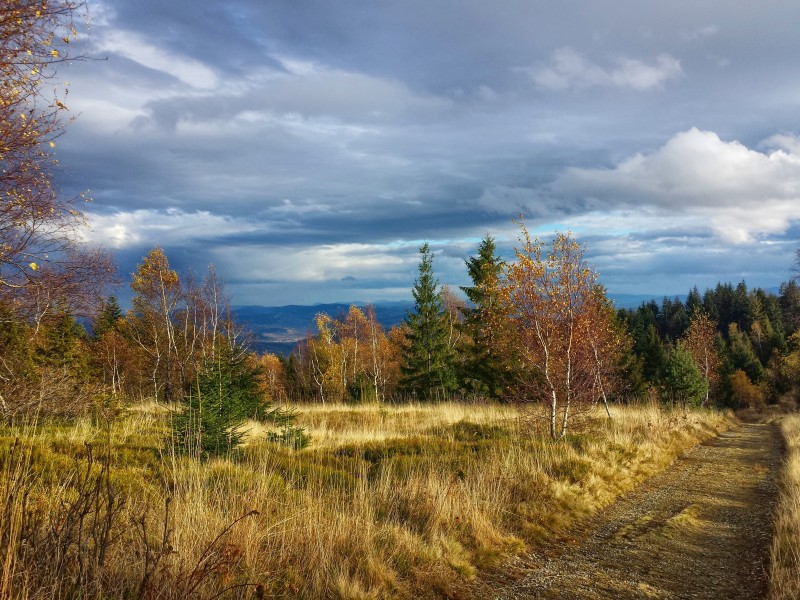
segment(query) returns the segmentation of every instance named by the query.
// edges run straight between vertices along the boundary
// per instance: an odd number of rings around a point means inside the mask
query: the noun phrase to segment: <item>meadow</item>
[[[203,462],[177,454],[170,443],[170,409],[150,403],[71,421],[6,426],[0,429],[0,466],[5,506],[0,518],[2,576],[0,598],[376,598],[479,597],[482,574],[503,572],[510,558],[543,544],[557,543],[579,528],[581,521],[674,460],[688,448],[733,424],[731,414],[710,411],[672,412],[657,406],[615,407],[610,421],[600,409],[576,420],[573,432],[563,441],[551,442],[540,409],[499,404],[295,405],[299,423],[311,436],[311,444],[300,451],[267,442],[264,427],[251,422],[245,446],[232,455]]]

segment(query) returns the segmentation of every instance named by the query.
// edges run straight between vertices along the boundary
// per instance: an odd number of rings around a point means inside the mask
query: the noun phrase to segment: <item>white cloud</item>
[[[800,137],[786,134],[776,134],[764,141],[762,145],[768,148],[782,149],[794,155],[800,155]]]
[[[226,272],[233,273],[236,278],[247,281],[265,280],[295,282],[336,282],[348,277],[353,277],[359,280],[372,278],[385,279],[400,272],[404,273],[413,267],[417,258],[410,248],[387,245],[344,243],[320,245],[300,248],[256,245],[218,248],[215,252],[215,261],[226,267]],[[280,256],[280,260],[272,260],[276,256]]]
[[[800,219],[800,155],[796,137],[771,138],[773,145],[780,141],[785,148],[766,153],[750,149],[737,141],[725,142],[714,133],[693,129],[676,135],[659,149],[648,155],[638,154],[623,161],[611,169],[589,169],[571,168],[564,171],[551,187],[556,193],[592,200],[603,205],[651,206],[672,214],[679,213],[682,218],[702,218],[717,236],[731,243],[749,243],[761,235],[782,233]]]
[[[189,213],[173,208],[163,210],[153,210],[143,209],[131,211],[123,211],[111,214],[99,214],[91,213],[87,215],[91,228],[91,241],[117,250],[128,248],[151,245],[168,240],[171,245],[179,245],[183,243],[196,242],[198,238],[213,238],[238,233],[253,231],[256,227],[245,219],[213,214],[207,211],[198,211]]]
[[[214,71],[200,61],[172,52],[164,48],[151,43],[138,34],[121,30],[109,30],[98,42],[98,49],[102,52],[112,52],[136,62],[144,66],[167,74],[196,89],[211,89],[216,87],[220,81]]]
[[[677,77],[683,73],[679,60],[667,54],[658,55],[654,64],[648,64],[639,60],[623,57],[616,60],[616,66],[610,69],[606,69],[589,61],[571,47],[564,47],[555,51],[549,65],[524,69],[538,86],[553,90],[582,89],[594,87],[611,87],[630,88],[641,91],[661,87],[665,81]]]

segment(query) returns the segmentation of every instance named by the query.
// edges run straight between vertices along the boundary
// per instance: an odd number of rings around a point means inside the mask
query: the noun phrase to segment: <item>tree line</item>
[[[694,287],[683,300],[678,297],[647,301],[637,308],[616,310],[594,272],[584,261],[585,249],[569,234],[558,234],[549,244],[531,239],[523,225],[513,261],[500,260],[493,238],[486,236],[465,266],[473,285],[461,288],[463,299],[437,281],[433,269],[433,255],[427,243],[420,248],[419,274],[413,289],[415,306],[403,323],[386,331],[375,322],[374,311],[352,307],[345,316],[316,315],[317,334],[309,335],[287,359],[273,358],[273,373],[282,395],[312,401],[491,399],[502,401],[544,401],[550,406],[551,434],[564,435],[570,412],[600,403],[656,401],[676,407],[708,406],[758,409],[769,403],[795,404],[800,383],[800,289],[794,277],[780,286],[779,294],[722,282],[702,294]]]
[[[66,299],[33,318],[8,303],[0,304],[1,409],[6,419],[35,411],[69,416],[135,399],[174,403],[184,407],[175,432],[182,448],[222,446],[238,439],[230,427],[249,418],[273,418],[288,426],[289,418],[273,408],[288,401],[339,402],[482,400],[546,403],[553,438],[565,436],[571,415],[601,403],[611,415],[609,404],[652,399],[681,408],[702,405],[760,408],[769,402],[793,402],[800,382],[800,289],[794,279],[782,284],[779,294],[722,283],[702,294],[695,288],[685,297],[646,302],[637,308],[616,310],[584,258],[585,248],[569,234],[558,234],[548,243],[530,238],[523,223],[513,260],[503,262],[491,237],[486,236],[465,264],[472,285],[461,287],[463,297],[436,280],[430,245],[421,246],[418,274],[412,290],[415,303],[403,323],[386,329],[376,318],[374,309],[353,306],[343,315],[317,314],[314,329],[287,357],[249,351],[249,333],[234,322],[224,286],[211,265],[204,277],[177,274],[158,245],[143,258],[131,280],[131,309],[124,314],[113,295],[98,301],[85,328]],[[190,436],[206,429],[221,439],[192,440]]]
[[[741,408],[761,408],[767,403],[795,403],[800,376],[800,291],[796,277],[781,284],[777,294],[759,288],[749,289],[744,280],[738,284],[720,283],[701,294],[697,288],[690,289],[684,301],[679,298],[664,298],[660,303],[652,300],[635,309],[618,311],[633,342],[634,361],[630,365],[629,380],[640,395],[650,389],[659,389],[669,397],[686,398],[695,402]],[[800,267],[800,253],[796,263]]]

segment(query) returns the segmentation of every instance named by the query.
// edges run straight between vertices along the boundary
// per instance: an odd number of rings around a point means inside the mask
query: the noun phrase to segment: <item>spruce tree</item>
[[[421,260],[419,266],[419,276],[415,282],[412,292],[415,303],[414,312],[408,312],[405,321],[409,331],[406,345],[403,350],[401,384],[404,391],[426,399],[443,399],[456,388],[456,379],[453,367],[453,363],[448,346],[448,330],[438,283],[433,274],[433,256],[427,242],[420,247]]]
[[[22,321],[17,317],[13,309],[0,303],[0,416],[4,419],[14,415],[21,408],[25,406],[27,398],[24,392],[26,388],[36,380],[35,349],[32,329],[29,324]]]
[[[742,280],[736,287],[733,295],[731,308],[732,312],[732,319],[738,326],[742,332],[749,332],[752,325],[755,319],[753,312],[753,308],[746,283]]]
[[[464,327],[472,343],[468,350],[464,371],[461,376],[465,388],[472,392],[494,398],[500,397],[504,390],[506,370],[499,352],[495,319],[498,308],[497,298],[498,284],[502,275],[504,263],[496,254],[496,247],[493,238],[487,235],[480,242],[477,255],[466,260],[467,271],[474,285],[461,288],[472,305],[464,309],[465,320]]]
[[[703,305],[702,298],[697,287],[695,285],[688,294],[685,306],[686,307],[686,311],[690,318],[694,317],[695,313],[702,309]]]
[[[761,382],[764,378],[765,374],[763,366],[755,352],[750,338],[737,327],[736,323],[730,323],[728,330],[728,347],[729,357],[734,369],[739,369],[745,372],[750,380],[755,383]]]
[[[636,331],[634,337],[635,351],[642,359],[642,373],[645,379],[652,383],[657,381],[660,375],[667,358],[667,351],[653,324],[651,324],[645,327],[643,331]]]
[[[783,324],[787,338],[800,328],[800,286],[794,279],[781,284],[779,295],[779,305],[781,312],[781,321]]]
[[[79,379],[88,377],[88,360],[83,343],[86,337],[86,331],[76,320],[66,307],[58,307],[55,313],[44,326],[43,333],[38,340],[38,345],[34,357],[37,363],[52,369],[59,369]]]
[[[209,358],[188,388],[183,411],[176,414],[173,420],[174,437],[178,448],[197,457],[226,454],[240,444],[242,436],[241,427],[247,418],[263,416],[262,395],[258,385],[258,370],[249,365],[243,351],[223,346],[218,355]]]
[[[706,393],[707,385],[691,354],[681,341],[679,342],[670,354],[665,366],[663,384],[666,397],[670,400],[673,405],[679,404],[685,412],[688,406],[699,406]]]
[[[110,330],[118,331],[120,320],[124,317],[117,299],[113,294],[102,302],[101,308],[92,324],[93,338],[98,339],[106,332]]]
[[[301,449],[311,441],[304,428],[293,425],[297,415],[292,411],[272,407],[265,397],[259,381],[261,371],[242,347],[223,344],[216,355],[209,357],[186,392],[183,410],[176,413],[173,419],[173,439],[178,450],[200,458],[222,455],[231,452],[241,443],[243,435],[242,427],[247,419],[270,423],[280,428],[280,432],[268,433],[268,440]]]

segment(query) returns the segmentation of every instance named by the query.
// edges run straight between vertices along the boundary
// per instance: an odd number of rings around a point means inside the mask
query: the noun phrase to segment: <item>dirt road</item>
[[[762,424],[746,424],[723,434],[719,438],[695,448],[664,472],[652,478],[643,486],[608,508],[594,519],[587,534],[567,547],[551,548],[530,556],[530,572],[496,596],[503,599],[546,598],[592,599],[598,598],[721,599],[753,599],[766,597],[767,552],[771,537],[771,512],[776,496],[776,479],[781,457],[780,435],[775,426]]]

